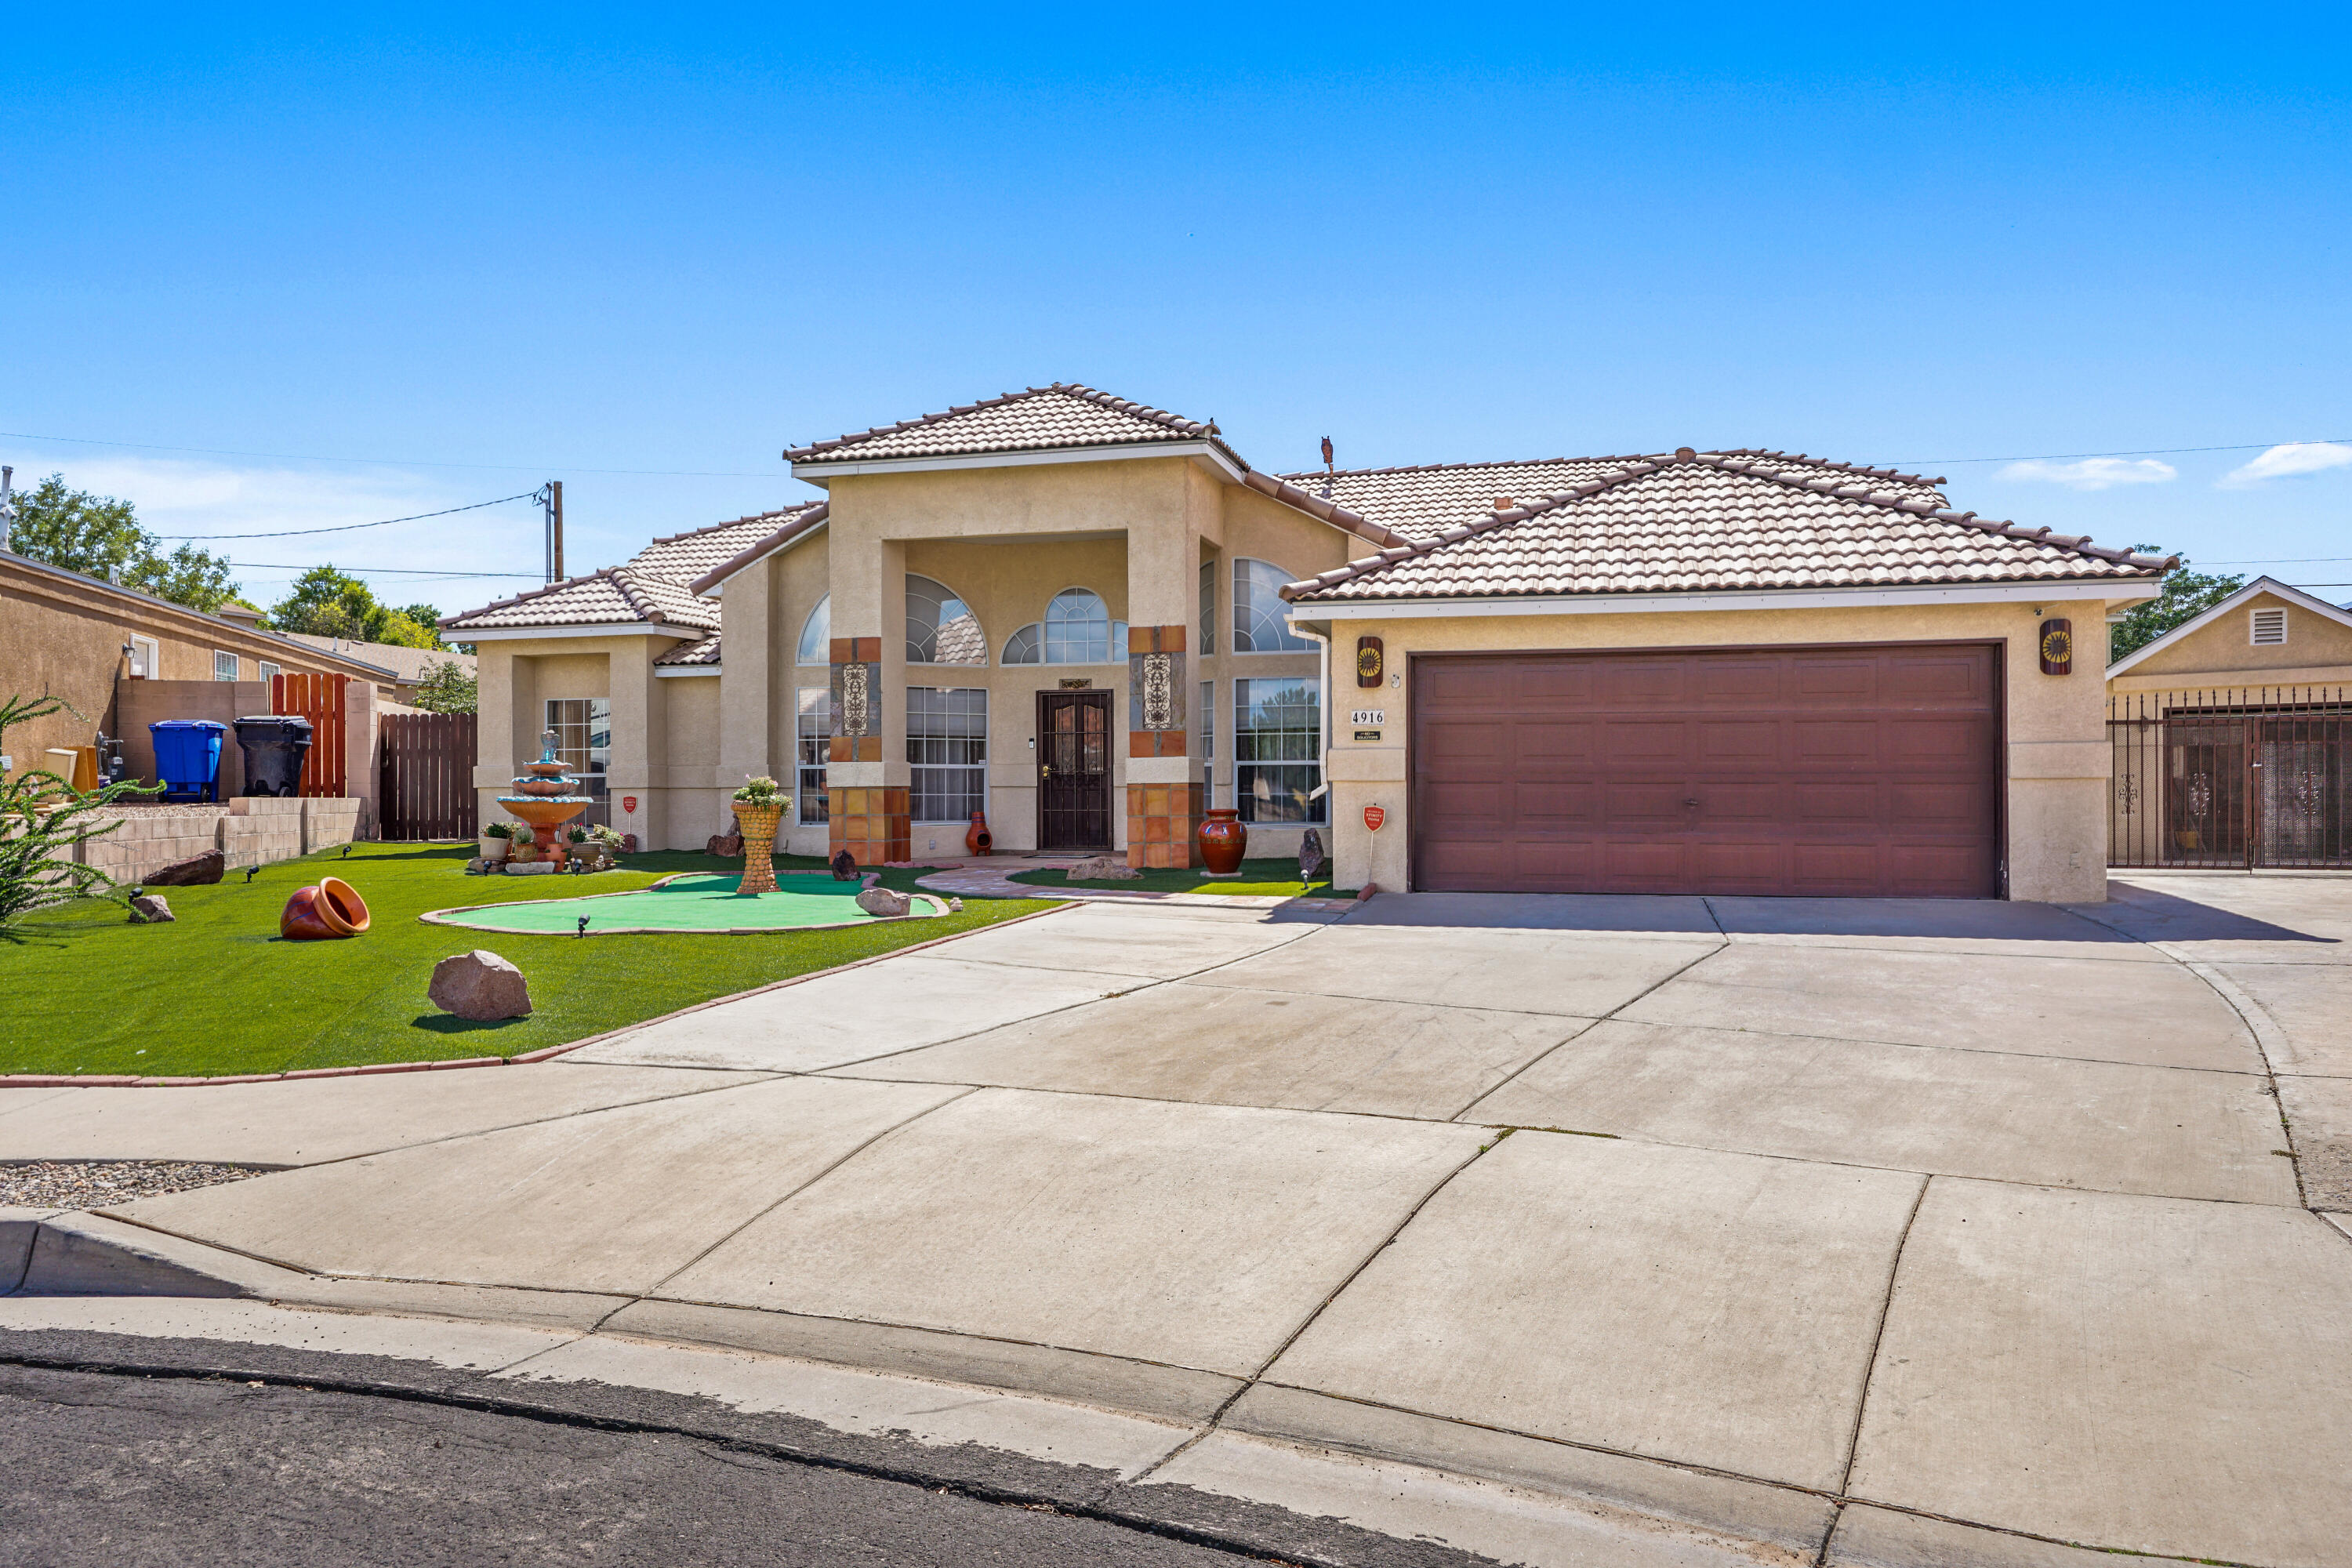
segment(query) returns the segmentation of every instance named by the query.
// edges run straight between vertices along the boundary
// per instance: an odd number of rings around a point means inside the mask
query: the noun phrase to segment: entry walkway
[[[0,1159],[167,1156],[299,1167],[72,1222],[191,1250],[277,1300],[505,1319],[596,1342],[719,1345],[891,1378],[939,1379],[1111,1424],[1059,1438],[1066,1459],[1099,1439],[1107,1496],[1170,1519],[1206,1497],[1538,1563],[2095,1563],[2115,1550],[2268,1565],[2339,1563],[2352,1516],[2352,879],[2135,877],[2101,906],[1393,895],[1334,911],[1091,903],[656,1024],[536,1068],[222,1088],[0,1091]],[[54,1305],[0,1301],[0,1329],[54,1323]]]

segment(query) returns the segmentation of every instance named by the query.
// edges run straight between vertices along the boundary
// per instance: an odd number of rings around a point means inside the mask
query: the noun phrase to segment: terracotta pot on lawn
[[[370,927],[370,915],[364,901],[350,884],[329,876],[319,886],[300,888],[289,899],[281,915],[281,937],[291,942],[350,937],[364,933]]]
[[[976,857],[983,857],[992,854],[992,836],[987,827],[983,812],[975,811],[971,816],[965,841],[968,853]]]
[[[1197,844],[1208,873],[1217,876],[1230,876],[1237,873],[1245,857],[1249,829],[1238,821],[1237,808],[1215,808],[1208,810],[1196,833]]]
[[[736,803],[733,812],[744,844],[745,868],[739,884],[739,894],[751,895],[778,890],[772,863],[775,835],[783,808],[782,804],[758,805]]]

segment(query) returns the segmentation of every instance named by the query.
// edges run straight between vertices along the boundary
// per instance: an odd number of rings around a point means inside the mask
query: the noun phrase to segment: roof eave
[[[1290,584],[1284,590],[1292,605],[1290,619],[1336,620],[1548,615],[1722,612],[1984,603],[2058,603],[2087,598],[2108,602],[2133,602],[2155,596],[2162,588],[2155,578],[2086,578],[1973,584],[1901,584],[1568,595],[1402,596],[1378,599],[1318,598],[1291,595],[1288,590],[1312,584]]]
[[[2352,613],[2264,574],[2248,584],[2200,615],[2168,631],[2106,668],[2108,679],[2122,675],[2160,651],[2178,644],[2237,609],[2260,594],[2267,594],[2348,627],[2352,627]]]

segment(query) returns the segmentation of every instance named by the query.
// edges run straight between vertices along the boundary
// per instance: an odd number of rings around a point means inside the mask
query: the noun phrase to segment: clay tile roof
[[[721,635],[715,632],[697,641],[682,644],[654,658],[653,663],[657,666],[685,667],[700,666],[717,667],[720,664]]]
[[[1578,485],[1613,476],[1641,458],[1633,455],[1437,464],[1283,475],[1286,481],[1407,537],[1427,537],[1448,526],[1475,521],[1498,507],[1565,493]],[[1890,468],[1870,469],[1785,453],[1744,450],[1714,455],[1738,457],[1773,470],[1870,478],[1881,489],[1944,505],[1939,480],[1902,475]]]
[[[1223,442],[1214,424],[1193,421],[1080,384],[1055,383],[787,450],[782,456],[795,463],[856,461],[1202,441],[1213,443],[1238,467],[1247,467]]]
[[[1476,519],[1284,588],[1285,597],[1302,604],[1430,597],[1542,595],[2151,579],[2178,561],[2093,546],[2089,541],[1953,511],[1917,478],[1764,453],[1696,453],[1685,448],[1674,455],[1631,460],[1611,474]]]
[[[659,537],[624,564],[543,587],[442,620],[441,626],[452,630],[563,626],[641,622],[716,632],[721,621],[718,603],[702,597],[697,584],[702,575],[814,512],[822,517],[825,503],[817,501],[753,515],[671,536]]]
[[[709,594],[730,576],[761,557],[824,523],[829,514],[829,502],[821,501],[770,515],[776,524],[751,538],[740,548],[692,580],[688,585],[697,594]]]

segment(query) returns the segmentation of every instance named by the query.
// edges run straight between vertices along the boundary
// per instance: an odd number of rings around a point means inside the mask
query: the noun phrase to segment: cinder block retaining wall
[[[100,869],[121,884],[137,883],[164,867],[215,850],[222,851],[228,871],[287,859],[354,839],[362,803],[357,798],[293,798],[240,797],[220,805],[165,805],[118,808],[96,815],[121,819],[121,826],[78,847],[77,861]]]

